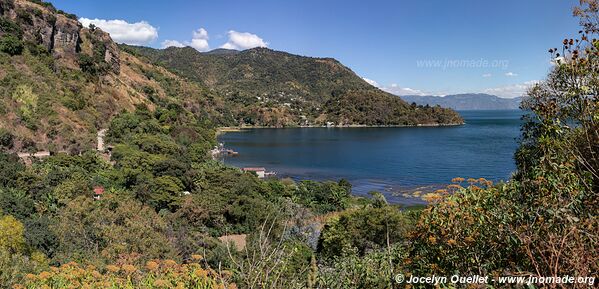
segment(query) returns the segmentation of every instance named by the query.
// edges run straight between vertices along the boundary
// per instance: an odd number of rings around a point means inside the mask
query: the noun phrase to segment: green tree
[[[24,225],[11,215],[5,215],[0,218],[0,251],[6,251],[14,254],[23,252],[25,250]]]
[[[47,266],[47,261],[44,255],[37,251],[33,251],[26,247],[24,233],[25,229],[24,225],[15,218],[9,215],[2,216],[0,212],[0,287],[9,288],[22,280],[26,272],[36,272]]]
[[[21,163],[19,159],[16,155],[0,152],[0,187],[7,187],[15,185],[20,172],[25,170],[25,166]]]
[[[358,254],[361,256],[370,251],[388,247],[392,244],[402,241],[406,238],[406,234],[410,228],[409,221],[397,208],[390,206],[382,207],[369,207],[361,209],[350,210],[343,212],[326,223],[321,235],[318,246],[318,252],[326,259],[330,259],[334,257],[343,255],[343,252],[356,249]]]
[[[166,209],[174,211],[180,205],[179,201],[183,195],[184,188],[182,182],[178,178],[171,176],[160,176],[162,177],[157,177],[152,180],[147,188],[149,191],[149,202],[155,209],[159,211],[163,209]]]
[[[129,256],[133,257],[138,256],[138,263],[153,259],[175,258],[175,252],[166,235],[167,225],[155,212],[152,208],[143,205],[138,201],[134,200],[128,193],[110,190],[105,193],[100,200],[95,200],[90,196],[81,196],[74,199],[59,213],[57,222],[51,227],[58,238],[59,247],[55,260],[62,262],[75,261],[84,261],[99,264],[110,262],[116,262],[119,258]]]
[[[339,183],[329,182],[301,181],[299,184],[293,197],[299,203],[314,209],[319,213],[323,213],[342,210],[347,208],[351,194],[351,184],[342,181]]]
[[[14,136],[8,131],[6,129],[0,128],[0,147],[2,147],[5,149],[12,149]]]
[[[6,53],[13,56],[16,55],[20,55],[22,52],[24,47],[22,41],[18,38],[16,36],[12,35],[8,34],[10,35],[5,35],[0,38],[0,51]]]

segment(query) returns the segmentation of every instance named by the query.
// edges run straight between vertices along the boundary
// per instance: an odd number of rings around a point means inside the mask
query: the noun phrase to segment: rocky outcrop
[[[79,52],[80,42],[81,41],[80,34],[81,26],[78,22],[62,16],[57,18],[53,28],[53,37],[49,49],[55,57],[74,57]]]
[[[83,27],[74,16],[62,13],[49,4],[40,4],[25,0],[0,0],[0,16],[17,24],[21,29],[23,41],[40,45],[47,49],[60,63],[72,68],[78,68],[79,53],[85,53],[91,56],[99,50],[104,54],[99,57],[109,64],[110,71],[118,75],[120,71],[119,51],[117,45],[113,42],[108,33],[104,32],[97,28],[91,30]],[[89,47],[88,51],[82,51],[81,47],[86,40],[90,42],[84,44]],[[82,33],[88,33],[88,39],[82,38]]]
[[[120,70],[120,64],[119,49],[116,43],[113,42],[109,34],[103,31],[96,27],[91,33],[92,37],[94,37],[95,41],[95,45],[102,45],[104,51],[103,60],[108,64],[110,68],[113,73],[118,74]]]

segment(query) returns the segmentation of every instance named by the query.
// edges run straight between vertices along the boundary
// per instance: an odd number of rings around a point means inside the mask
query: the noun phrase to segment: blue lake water
[[[224,143],[226,147],[239,152],[238,156],[225,158],[225,163],[240,167],[265,167],[270,171],[275,171],[278,177],[290,177],[294,179],[333,180],[344,178],[353,183],[353,194],[363,195],[373,190],[384,192],[390,201],[401,203],[414,203],[393,192],[427,186],[433,187],[448,184],[453,177],[477,178],[481,177],[496,181],[507,180],[515,169],[514,156],[520,131],[522,111],[516,110],[508,111],[460,111],[467,124],[461,126],[445,127],[365,128],[299,128],[277,129],[249,129],[238,132],[230,132],[219,137],[219,141]]]

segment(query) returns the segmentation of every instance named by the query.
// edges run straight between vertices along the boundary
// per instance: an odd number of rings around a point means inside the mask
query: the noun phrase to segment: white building
[[[242,171],[247,172],[254,172],[257,174],[258,178],[265,178],[266,174],[266,169],[262,167],[245,167],[247,168],[243,168]]]

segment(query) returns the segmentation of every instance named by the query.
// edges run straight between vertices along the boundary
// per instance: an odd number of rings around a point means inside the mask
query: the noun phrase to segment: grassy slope
[[[138,105],[144,105],[153,110],[157,107],[178,104],[202,120],[223,126],[234,124],[232,115],[222,99],[200,84],[187,81],[161,67],[156,66],[120,50],[105,32],[81,27],[74,16],[55,9],[51,4],[36,1],[16,0],[0,0],[0,40],[14,35],[23,46],[23,51],[15,54],[0,51],[0,137],[11,140],[8,146],[11,151],[42,150],[77,152],[95,147],[96,133],[99,129],[104,128],[115,115],[124,110],[131,111]],[[76,52],[66,52],[68,44],[48,42],[52,28],[68,29],[80,38]],[[98,62],[104,69],[97,74],[83,69],[82,62],[83,56]],[[110,62],[105,54],[111,49],[112,58]],[[63,39],[70,39],[73,34]]]
[[[1,99],[0,104],[0,127],[12,133],[15,138],[14,150],[22,150],[33,146],[39,149],[74,150],[94,147],[96,130],[106,126],[109,120],[117,113],[123,110],[133,110],[136,104],[144,104],[152,109],[158,104],[168,102],[177,102],[196,114],[204,115],[217,123],[226,124],[227,113],[218,109],[224,107],[223,101],[200,86],[183,80],[162,68],[152,66],[126,53],[121,53],[121,73],[117,75],[110,74],[98,79],[90,78],[80,71],[74,70],[66,70],[56,73],[51,69],[52,60],[50,56],[42,57],[34,56],[26,51],[23,55],[15,56],[0,53],[0,83],[2,83],[0,90]],[[21,112],[22,104],[12,97],[18,89],[23,89],[35,96],[32,104],[34,112],[30,117],[25,117]]]

